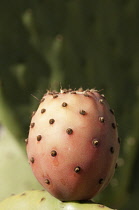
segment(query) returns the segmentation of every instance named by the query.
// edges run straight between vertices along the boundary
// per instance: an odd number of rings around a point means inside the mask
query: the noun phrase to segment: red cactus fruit
[[[63,201],[82,200],[90,199],[107,186],[114,173],[117,159],[118,157],[120,145],[114,113],[110,108],[104,96],[97,91],[93,89],[84,91],[80,90],[76,91],[68,90],[61,90],[59,93],[55,92],[47,92],[43,97],[37,111],[33,113],[28,138],[26,141],[28,158],[34,174],[43,187],[54,196]]]

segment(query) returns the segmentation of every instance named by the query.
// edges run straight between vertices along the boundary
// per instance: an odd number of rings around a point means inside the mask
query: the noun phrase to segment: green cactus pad
[[[0,202],[0,209],[5,210],[20,210],[18,209],[27,210],[113,210],[103,205],[91,203],[91,201],[89,202],[62,202],[50,195],[47,191],[41,190],[33,190],[31,191],[26,191],[23,193],[17,195],[13,195]]]

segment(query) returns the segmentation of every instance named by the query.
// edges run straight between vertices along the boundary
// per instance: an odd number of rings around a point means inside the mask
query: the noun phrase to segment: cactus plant
[[[99,89],[104,88],[106,94],[117,114],[117,118],[119,125],[119,132],[122,140],[121,145],[121,157],[119,163],[119,168],[116,173],[116,176],[109,187],[102,196],[97,198],[112,204],[116,204],[122,206],[127,203],[132,203],[132,209],[139,199],[134,200],[134,193],[138,194],[139,183],[132,174],[136,174],[138,178],[138,157],[139,153],[138,134],[138,121],[139,117],[138,108],[138,104],[139,58],[139,46],[137,45],[139,36],[138,23],[138,19],[139,1],[135,0],[119,1],[86,1],[82,0],[78,1],[65,0],[56,1],[52,0],[44,1],[19,1],[15,0],[15,3],[6,0],[1,2],[0,13],[0,53],[1,57],[0,64],[0,85],[1,91],[0,100],[0,123],[8,128],[23,148],[23,140],[26,136],[28,125],[30,120],[28,116],[31,114],[31,110],[36,107],[37,102],[29,95],[33,94],[40,99],[46,88],[56,87],[61,83],[68,88],[70,83],[72,88],[83,84],[84,88],[94,86]],[[134,145],[129,143],[131,139],[134,139]],[[135,202],[130,202],[132,197]],[[128,159],[132,161],[126,161]]]
[[[49,193],[43,190],[37,190],[33,191],[26,191],[17,195],[13,195],[10,197],[0,202],[0,209],[5,210],[14,210],[18,209],[27,210],[55,210],[53,209],[60,210],[70,210],[68,209],[77,210],[112,210],[112,209],[100,204],[96,204],[90,201],[84,202],[86,201],[78,202],[62,202],[59,200],[50,195]]]

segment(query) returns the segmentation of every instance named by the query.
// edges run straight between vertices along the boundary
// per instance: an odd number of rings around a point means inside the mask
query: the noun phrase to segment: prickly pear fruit
[[[36,112],[34,112],[32,117],[28,139],[26,138],[28,158],[34,174],[43,187],[54,196],[62,201],[81,200],[86,200],[91,198],[107,186],[114,173],[117,159],[119,152],[119,141],[116,122],[115,120],[114,113],[110,108],[104,96],[97,91],[93,89],[84,91],[80,90],[76,91],[68,90],[62,90],[59,92],[48,92],[44,95]]]
[[[26,191],[18,195],[14,195],[0,202],[0,209],[3,210],[55,210],[70,210],[68,209],[77,210],[113,210],[103,205],[91,203],[81,202],[83,203],[77,202],[62,202],[52,196],[47,192],[45,191],[37,190],[35,191]]]

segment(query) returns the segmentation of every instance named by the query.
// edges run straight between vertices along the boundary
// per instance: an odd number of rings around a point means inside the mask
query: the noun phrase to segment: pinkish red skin
[[[65,93],[61,90],[57,97],[47,94],[46,93],[38,109],[32,119],[30,128],[27,144],[27,150],[28,158],[34,174],[43,187],[54,196],[62,201],[83,200],[90,199],[107,186],[115,171],[115,167],[119,152],[120,145],[118,141],[118,134],[114,115],[110,110],[110,108],[105,98],[96,91],[80,92],[76,91],[76,95],[69,92]],[[69,134],[65,131],[70,128],[74,131]],[[34,162],[32,162],[32,157],[34,158]],[[63,102],[67,104],[63,106]],[[95,146],[93,143],[95,140]]]

